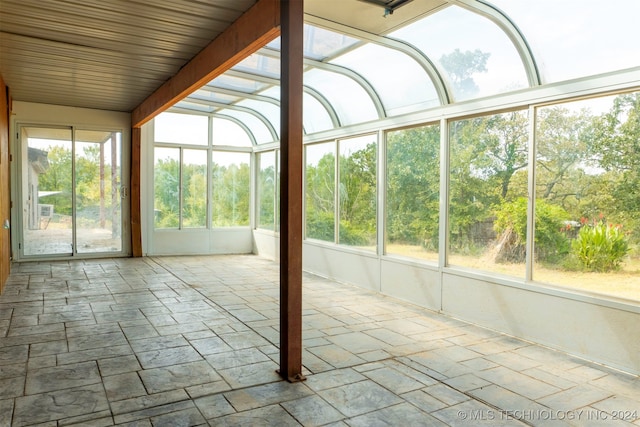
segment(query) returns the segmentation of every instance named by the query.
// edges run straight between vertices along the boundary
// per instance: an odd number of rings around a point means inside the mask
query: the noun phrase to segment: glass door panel
[[[23,127],[21,132],[23,148],[22,163],[23,254],[27,256],[36,255],[69,254],[73,253],[73,238],[72,225],[73,221],[72,168],[72,129],[68,128]]]
[[[121,172],[120,162],[121,146],[121,136],[120,132],[77,130],[75,134],[75,182],[76,224],[76,253],[113,252],[121,252],[122,246],[120,180]]]

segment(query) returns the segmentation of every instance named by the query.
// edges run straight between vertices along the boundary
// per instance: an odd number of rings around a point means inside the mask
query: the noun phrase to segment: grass
[[[620,271],[606,273],[570,271],[560,269],[538,263],[534,264],[533,281],[584,291],[635,301],[640,301],[640,257],[627,257]],[[525,277],[525,263],[496,263],[488,257],[477,257],[454,254],[449,256],[449,265],[458,266],[506,275],[522,279]],[[434,261],[438,261],[438,254],[434,252],[428,252],[418,246],[393,244],[387,246],[387,253]]]

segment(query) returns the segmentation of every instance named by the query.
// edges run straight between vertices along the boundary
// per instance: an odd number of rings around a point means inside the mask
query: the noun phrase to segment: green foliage
[[[591,195],[590,186],[590,180],[593,175],[586,175],[584,171],[586,166],[599,166],[589,164],[589,154],[587,148],[587,143],[591,133],[592,114],[587,110],[572,112],[568,109],[561,107],[547,107],[539,110],[536,132],[537,146],[536,171],[537,171],[536,184],[537,196],[559,206],[579,217],[580,213],[578,207],[580,200]]]
[[[493,239],[491,224],[494,218],[493,207],[505,201],[526,193],[526,181],[514,179],[527,165],[527,114],[523,112],[513,112],[452,122],[450,129],[451,159],[450,192],[449,196],[450,214],[450,243],[452,252],[469,255],[479,255],[489,246]]]
[[[562,208],[540,199],[536,201],[535,226],[535,253],[538,260],[544,262],[558,262],[569,252],[569,241],[564,231],[566,228],[565,224],[570,215]],[[510,202],[505,202],[495,207],[495,216],[494,229],[501,236],[509,234],[513,236],[508,242],[508,246],[500,249],[507,250],[514,255],[506,255],[505,259],[511,261],[524,261],[527,226],[527,198],[522,197]],[[499,237],[497,241],[505,241]]]
[[[87,227],[97,226],[100,217],[111,216],[113,209],[118,209],[118,205],[111,206],[111,193],[114,189],[111,180],[111,164],[105,164],[102,172],[104,179],[102,187],[104,191],[104,198],[102,207],[100,202],[101,198],[100,149],[98,144],[82,143],[76,143],[75,174],[76,213],[78,220],[83,219],[82,224]],[[48,146],[48,160],[49,166],[45,172],[39,175],[38,180],[39,191],[51,191],[59,193],[41,198],[40,203],[53,204],[55,213],[67,216],[72,216],[72,166],[73,160],[71,148],[63,145]]]
[[[428,250],[438,250],[439,216],[439,166],[440,131],[439,126],[423,126],[389,133],[387,141],[387,238],[388,242],[421,246]]]
[[[306,201],[306,237],[331,242],[335,242],[335,156],[334,151],[335,144],[329,143],[325,143],[319,145],[307,147],[307,153],[324,153],[322,157],[318,160],[316,165],[307,164],[306,171],[306,187],[305,191]]]
[[[607,170],[610,177],[610,183],[604,193],[614,199],[615,203],[606,203],[599,207],[608,217],[624,223],[628,228],[630,238],[635,242],[640,242],[640,185],[640,92],[625,94],[616,97],[610,111],[595,119],[592,128],[592,138],[588,140],[591,156],[600,159],[599,163],[601,167]]]
[[[273,230],[275,229],[275,197],[276,185],[275,166],[270,165],[266,167],[261,167],[258,178],[258,227]]]
[[[71,216],[72,212],[72,156],[71,149],[61,145],[57,145],[48,147],[48,157],[49,166],[45,173],[38,176],[38,183],[39,191],[55,191],[60,193],[43,198],[41,202],[55,205],[54,211],[58,214]]]
[[[353,245],[374,245],[376,241],[376,220],[377,170],[376,149],[377,145],[374,141],[362,147],[356,145],[356,150],[341,153],[339,160],[339,173],[340,178],[338,186],[340,219],[339,236],[339,243]],[[349,146],[350,142],[343,141],[342,149]]]
[[[569,240],[566,235],[565,231],[567,228],[566,223],[570,218],[569,213],[560,206],[554,205],[544,200],[536,199],[535,216],[535,251],[536,259],[543,262],[547,262],[556,263],[561,261],[567,254],[569,250]]]
[[[333,211],[329,212],[317,212],[309,213],[307,210],[306,237],[330,242],[334,242],[335,238],[335,232],[334,215]]]
[[[606,272],[619,269],[625,256],[629,253],[630,248],[626,237],[623,232],[621,226],[615,226],[611,224],[607,224],[602,219],[589,224],[585,223],[578,233],[577,239],[572,242],[571,248],[572,254],[577,260],[581,270],[589,271]]]
[[[376,244],[375,233],[375,228],[363,226],[360,224],[354,223],[347,221],[340,221],[339,236],[339,241],[341,244],[355,246],[372,246]]]
[[[226,166],[222,166],[214,163],[212,175],[212,204],[213,226],[219,227],[232,226],[244,226],[249,225],[250,183],[250,169],[248,163],[233,164]]]
[[[179,176],[179,161],[174,158],[157,159],[155,166],[154,175],[154,194],[155,226],[158,228],[178,228],[179,224],[180,207]]]

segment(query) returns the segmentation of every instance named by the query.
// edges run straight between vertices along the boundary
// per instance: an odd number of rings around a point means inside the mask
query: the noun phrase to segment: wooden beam
[[[302,187],[303,167],[303,133],[302,118],[303,96],[303,0],[281,0],[281,140],[280,253],[280,374],[285,380],[292,382],[304,380],[302,372],[302,231],[303,197]]]
[[[141,219],[141,175],[140,171],[141,161],[141,128],[133,128],[131,135],[131,157],[130,180],[130,213],[131,241],[132,257],[140,257],[143,255],[142,244]]]
[[[259,0],[241,16],[190,61],[175,75],[161,86],[138,106],[132,111],[132,127],[136,128],[142,125],[204,85],[268,43],[279,35],[280,16],[279,12],[280,0]]]

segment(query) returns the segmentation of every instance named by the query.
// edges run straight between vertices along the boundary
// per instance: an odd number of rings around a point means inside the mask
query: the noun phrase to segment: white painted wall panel
[[[259,255],[269,259],[275,260],[279,259],[279,236],[274,236],[273,232],[260,230],[254,230],[254,252]]]
[[[434,310],[439,311],[441,307],[441,299],[440,274],[437,269],[430,268],[393,260],[381,259],[381,292],[396,298]]]
[[[214,230],[200,229],[168,230],[155,230],[153,233],[153,243],[148,255],[193,255],[216,254],[241,254],[252,253],[253,248],[252,235],[251,230],[247,228],[245,229]]]
[[[609,305],[586,301],[515,287],[507,286],[452,274],[445,273],[443,277],[443,313],[480,325],[516,336],[633,373],[640,375],[640,314],[635,311]]]
[[[351,284],[379,292],[381,291],[380,282],[380,270],[378,257],[374,254],[369,255],[367,254],[353,252],[336,247],[335,249],[313,244],[305,243],[303,246],[303,266],[304,270],[324,277]]]

